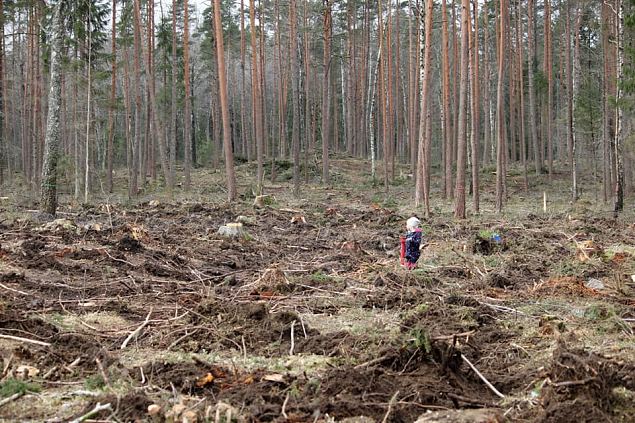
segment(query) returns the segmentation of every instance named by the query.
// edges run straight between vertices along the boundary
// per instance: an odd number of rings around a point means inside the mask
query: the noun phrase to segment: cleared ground
[[[631,276],[635,273],[635,225],[630,217],[613,218],[589,198],[574,206],[549,203],[548,213],[542,213],[542,193],[527,197],[511,178],[509,212],[499,217],[491,211],[491,192],[484,192],[484,213],[462,222],[451,219],[450,202],[436,202],[432,219],[424,219],[425,246],[417,271],[405,271],[398,264],[398,238],[411,211],[409,181],[400,179],[388,194],[366,182],[361,161],[335,160],[334,188],[306,187],[301,201],[290,197],[286,181],[266,188],[275,199],[258,210],[247,197],[232,207],[224,205],[221,175],[200,171],[194,195],[176,200],[149,193],[141,203],[123,203],[107,197],[98,206],[63,206],[56,222],[39,215],[28,200],[11,195],[0,216],[0,354],[3,360],[0,387],[0,418],[7,420],[68,420],[84,416],[98,404],[111,406],[89,418],[98,420],[141,421],[326,421],[362,416],[378,421],[413,421],[423,414],[430,421],[478,421],[484,417],[515,421],[633,421],[635,417],[635,290]],[[237,220],[244,222],[245,237],[229,240],[217,234],[218,227]],[[477,375],[468,362],[502,395],[502,399]],[[494,233],[501,235],[501,244],[491,240]],[[465,409],[487,409],[471,415]]]

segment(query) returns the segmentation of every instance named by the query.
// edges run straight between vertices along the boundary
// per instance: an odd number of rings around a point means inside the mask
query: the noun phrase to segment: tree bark
[[[535,49],[535,38],[534,34],[535,24],[535,7],[534,0],[528,0],[527,9],[528,7],[528,41],[529,45],[528,58],[528,83],[529,105],[529,112],[528,116],[534,156],[535,171],[538,176],[541,172],[542,165],[541,154],[538,139],[536,119],[536,107],[534,82],[534,67],[536,54]]]
[[[465,205],[466,201],[465,185],[467,154],[467,107],[469,60],[470,7],[470,0],[462,0],[461,21],[461,43],[459,101],[458,122],[457,171],[455,191],[455,205],[454,214],[455,218],[465,219],[466,215],[466,209]]]
[[[431,55],[433,12],[434,4],[433,0],[427,0],[425,8],[425,26],[424,35],[425,37],[422,70],[422,77],[420,101],[419,141],[418,150],[418,165],[415,196],[415,206],[420,206],[423,200],[424,211],[427,217],[430,213],[429,194],[429,181],[430,165],[429,161],[430,153],[430,141],[427,130],[427,124],[429,124],[430,107],[428,103],[431,72]]]
[[[450,100],[451,90],[449,78],[450,78],[449,53],[448,18],[446,0],[442,0],[442,48],[442,104],[443,126],[443,146],[444,152],[443,156],[444,160],[443,167],[444,171],[443,176],[443,198],[452,198],[452,158],[453,130],[452,119],[450,109]]]
[[[51,62],[50,67],[51,71],[47,121],[46,129],[41,191],[41,208],[45,212],[55,216],[57,208],[57,168],[60,144],[60,122],[61,92],[62,56],[64,37],[64,23],[66,0],[60,0],[56,6],[53,21],[53,26],[51,56]]]
[[[221,109],[223,124],[223,142],[225,157],[225,164],[227,183],[228,201],[233,202],[236,198],[237,194],[236,187],[236,180],[233,159],[229,110],[227,88],[227,80],[225,66],[224,48],[222,27],[220,14],[221,0],[214,0],[214,15],[217,55],[217,61],[219,80]]]
[[[299,80],[297,58],[298,49],[297,40],[297,13],[296,0],[290,0],[289,7],[290,33],[290,54],[292,89],[292,139],[293,171],[294,196],[298,197],[300,192],[300,141],[299,137],[300,127],[300,117]]]
[[[184,0],[183,4],[184,10],[183,56],[184,72],[184,147],[184,187],[187,192],[190,188],[191,184],[192,141],[191,136],[191,109],[190,86],[190,74],[189,51],[189,19],[188,0]]]
[[[332,27],[331,0],[323,0],[324,13],[323,20],[324,41],[323,56],[323,64],[324,68],[323,72],[322,99],[322,124],[321,128],[322,144],[322,183],[326,185],[330,184],[329,167],[329,139],[330,117],[330,91],[331,45]]]
[[[109,194],[113,192],[113,160],[114,138],[114,114],[116,106],[116,84],[117,62],[116,24],[117,8],[117,0],[112,0],[112,33],[111,31],[112,44],[111,87],[111,91],[110,102],[108,112],[108,133],[107,156],[106,160],[107,164],[106,185],[106,190]]]
[[[504,122],[505,117],[504,108],[504,85],[503,87],[505,64],[504,58],[505,46],[506,20],[507,5],[505,0],[500,0],[499,6],[498,61],[497,103],[496,131],[497,135],[496,185],[496,211],[501,214],[503,207],[503,203],[505,192],[505,176],[506,172],[505,165],[506,137],[506,130]]]
[[[252,93],[253,117],[255,129],[255,138],[257,162],[256,189],[259,195],[262,191],[262,187],[264,175],[263,157],[264,151],[264,142],[262,108],[262,99],[260,91],[261,83],[259,73],[258,52],[256,46],[255,1],[250,0],[250,23],[252,59]]]

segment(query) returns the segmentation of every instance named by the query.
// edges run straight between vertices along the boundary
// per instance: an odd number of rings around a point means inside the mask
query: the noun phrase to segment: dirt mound
[[[565,343],[561,341],[553,354],[553,359],[546,375],[549,381],[542,394],[542,402],[543,412],[540,421],[609,421],[613,420],[615,411],[623,401],[623,397],[615,389],[622,388],[631,391],[635,390],[635,364],[612,359],[581,349],[569,349]]]

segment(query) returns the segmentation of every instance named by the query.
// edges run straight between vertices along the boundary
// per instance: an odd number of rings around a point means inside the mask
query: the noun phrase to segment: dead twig
[[[282,405],[281,413],[283,417],[287,420],[288,420],[288,416],[286,412],[286,408],[290,395],[287,391],[287,394],[284,401]]]
[[[26,338],[19,337],[8,335],[0,334],[0,339],[7,339],[16,341],[20,342],[33,344],[47,347],[53,345],[51,344],[46,342],[34,340]]]
[[[0,402],[0,407],[4,406],[4,405],[17,399],[24,395],[24,392],[18,392],[6,398],[1,401]]]
[[[110,381],[108,376],[99,357],[95,357],[95,361],[97,365],[104,382],[108,388],[111,388]]]
[[[104,404],[97,403],[97,404],[92,410],[85,414],[70,422],[71,423],[80,423],[87,420],[96,414],[106,410],[111,411],[113,410],[111,405],[110,403]]]
[[[355,369],[360,369],[381,363],[389,358],[389,356],[382,356],[364,363],[358,364],[360,365],[355,366]]]
[[[556,387],[575,386],[584,385],[597,379],[596,377],[591,377],[583,380],[567,381],[566,381],[555,383],[551,383],[552,385]]]
[[[293,356],[294,354],[295,341],[294,338],[294,329],[296,322],[296,320],[294,320],[291,324],[290,334],[291,344],[290,348],[289,355]]]
[[[446,393],[446,396],[457,401],[460,401],[469,404],[479,406],[485,408],[485,407],[494,408],[496,407],[496,405],[491,403],[478,400],[452,393]]]
[[[456,338],[461,337],[467,337],[475,333],[475,330],[471,330],[473,331],[464,332],[456,334],[450,335],[445,335],[433,337],[430,339],[433,341],[443,340],[447,340]]]
[[[399,394],[399,391],[396,391],[394,395],[392,397],[388,404],[388,409],[382,421],[382,423],[386,423],[387,422]]]
[[[170,346],[166,349],[169,351],[183,340],[187,338],[188,337],[193,335],[199,331],[199,329],[196,329],[191,332],[188,333],[186,328],[186,334],[180,337],[170,344]]]
[[[139,334],[143,329],[144,327],[148,325],[150,321],[150,317],[152,313],[153,309],[151,308],[144,322],[127,337],[122,344],[120,348],[121,350],[125,349],[129,342],[134,338],[139,335]]]
[[[461,357],[479,377],[490,389],[496,395],[501,398],[505,398],[505,396],[496,389],[478,370],[462,353]]]
[[[17,293],[23,295],[27,296],[31,296],[32,294],[27,293],[16,289],[11,288],[1,283],[0,282],[0,287],[9,291]]]

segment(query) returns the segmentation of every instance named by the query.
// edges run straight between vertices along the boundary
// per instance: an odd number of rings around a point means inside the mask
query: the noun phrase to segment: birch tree
[[[55,8],[53,24],[50,67],[51,71],[46,130],[44,149],[44,160],[41,183],[41,206],[42,210],[52,215],[56,214],[58,202],[57,195],[57,169],[60,145],[60,121],[61,95],[62,57],[64,38],[64,17],[67,4],[66,0],[59,0]]]

